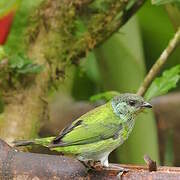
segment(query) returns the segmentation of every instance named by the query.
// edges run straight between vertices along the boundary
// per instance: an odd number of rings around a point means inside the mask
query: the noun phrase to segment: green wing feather
[[[25,146],[34,145],[36,145],[34,144],[43,146],[48,147],[48,145],[52,142],[55,137],[47,137],[43,138],[37,138],[33,140],[17,140],[13,142],[14,146],[16,147],[21,146]]]
[[[117,117],[113,111],[111,106],[110,103],[108,103],[95,109],[89,112],[82,116],[71,124],[60,133],[52,142],[52,143],[48,146],[53,148],[56,147],[62,147],[76,145],[80,145],[87,144],[104,140],[111,138],[114,138],[119,131],[122,127],[122,123],[118,117]]]

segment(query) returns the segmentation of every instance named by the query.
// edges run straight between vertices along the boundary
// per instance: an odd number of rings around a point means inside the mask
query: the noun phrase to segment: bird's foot
[[[99,171],[103,169],[103,167],[100,161],[97,161],[90,160],[86,161],[82,161],[82,162],[88,169],[97,170]]]
[[[92,164],[92,168],[97,171],[99,171],[103,170],[104,166],[102,165],[100,161],[93,161]]]

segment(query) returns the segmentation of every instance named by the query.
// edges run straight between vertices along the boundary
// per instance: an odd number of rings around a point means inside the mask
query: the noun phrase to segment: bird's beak
[[[143,108],[152,108],[152,105],[150,103],[146,102],[145,102],[140,106]]]

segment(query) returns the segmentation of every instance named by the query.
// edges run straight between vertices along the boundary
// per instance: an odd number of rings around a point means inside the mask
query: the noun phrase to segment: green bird
[[[146,108],[152,108],[152,105],[145,101],[142,97],[135,94],[130,94],[126,93],[115,97],[111,100],[105,104],[98,107],[90,111],[83,115],[63,129],[57,137],[49,137],[36,139],[28,141],[16,141],[14,146],[22,146],[36,144],[41,145],[65,154],[70,154],[75,156],[81,161],[95,161],[93,162],[100,161],[101,165],[107,167],[109,166],[108,159],[109,154],[115,149],[123,143],[128,137],[134,126],[135,122],[135,118],[138,113],[142,110]]]

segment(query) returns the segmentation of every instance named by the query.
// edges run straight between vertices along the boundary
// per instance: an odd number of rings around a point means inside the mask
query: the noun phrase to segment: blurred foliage
[[[21,1],[22,0],[7,0],[9,1],[5,0],[1,0],[0,3],[0,17],[5,16],[3,15],[7,15],[7,13],[13,10],[14,11],[18,6]]]
[[[36,7],[42,2],[42,0],[38,0],[34,1],[35,0],[29,1],[23,0],[20,5],[19,9],[17,12],[15,16],[15,20],[14,20],[10,35],[8,37],[8,42],[7,40],[5,47],[7,51],[8,49],[8,53],[12,53],[13,54],[19,52],[23,52],[25,49],[26,44],[24,43],[25,35],[26,37],[25,30],[28,25],[29,20],[27,19],[30,17],[31,13],[35,8]]]
[[[1,96],[1,92],[0,94],[0,112],[1,114],[4,110],[4,104],[3,100]]]
[[[77,100],[85,100],[89,99],[89,97],[97,93],[101,90],[101,76],[98,67],[96,59],[94,53],[90,52],[87,57],[82,59],[81,63],[78,68],[77,67],[74,73],[74,76],[72,88],[72,93],[73,97]]]
[[[3,47],[4,46],[0,46],[0,60],[1,60],[6,57],[6,54]]]
[[[167,92],[173,88],[175,88],[180,78],[180,65],[178,65],[170,69],[163,72],[162,76],[155,79],[152,83],[145,95],[145,99],[149,100],[153,98],[154,97],[162,95],[167,93]]]
[[[165,5],[166,11],[167,11],[170,18],[172,22],[172,25],[173,23],[175,29],[177,30],[177,29],[180,25],[180,3],[170,3],[172,4],[167,4]]]
[[[26,54],[21,53],[17,53],[9,56],[2,46],[0,46],[0,65],[5,67],[0,71],[0,75],[1,85],[5,85],[5,86],[10,83],[12,86],[12,78],[14,86],[16,82],[20,80],[22,84],[22,78],[23,80],[25,76],[23,75],[33,75],[39,73],[43,70],[43,65],[40,65],[32,62],[34,61],[25,55]],[[0,106],[2,106],[2,102],[1,104]]]
[[[164,49],[167,45],[169,41],[173,36],[175,31],[174,30],[172,24],[168,15],[163,6],[152,6],[150,1],[147,1],[145,5],[142,7],[138,13],[138,17],[141,30],[141,33],[143,41],[143,45],[146,63],[147,70],[149,70]],[[177,64],[180,63],[180,55],[179,50],[180,52],[180,47],[178,47],[169,58],[169,59],[164,68],[165,69]]]
[[[33,63],[33,61],[29,58],[23,54],[22,53],[18,53],[20,54],[13,55],[9,57],[9,67],[11,71],[12,69],[13,73],[24,74],[33,74],[40,73],[42,71],[43,67],[44,66]]]
[[[100,71],[102,78],[102,88],[106,90],[117,90],[121,92],[133,92],[135,93],[143,79],[145,72],[144,62],[144,58],[141,39],[138,25],[137,20],[134,19],[129,22],[117,33],[108,40],[103,44],[96,49],[96,55],[98,62]]]
[[[147,91],[145,95],[145,99],[147,100],[151,100],[152,98],[166,94],[169,91],[177,86],[177,82],[179,81],[180,77],[180,65],[178,65],[176,66],[171,68],[171,69],[164,71],[161,77],[158,77],[154,79]],[[116,91],[105,91],[107,92],[99,93],[90,97],[90,101],[93,102],[95,102],[99,100],[103,100],[108,101],[112,99],[114,97],[120,95],[120,93]]]
[[[26,37],[25,30],[28,25],[29,21],[28,19],[30,16],[35,7],[40,4],[42,0],[33,1],[17,0],[5,1],[3,0],[0,4],[0,10],[4,12],[4,13],[13,12],[18,8],[19,8],[15,16],[15,18],[11,29],[11,33],[9,34],[8,39],[5,45],[4,46],[0,46],[0,61],[5,59],[6,57],[8,60],[8,65],[7,67],[3,69],[5,70],[0,72],[1,78],[5,78],[2,84],[6,84],[5,80],[9,81],[10,77],[10,75],[14,83],[16,83],[18,79],[22,79],[24,74],[32,75],[38,73],[43,70],[43,66],[33,63],[33,57],[32,59],[28,58],[25,54],[25,51],[27,43],[25,41]]]
[[[167,133],[166,141],[165,150],[164,165],[169,166],[173,166],[174,160],[174,148],[173,141],[174,143],[173,138],[174,132],[173,134],[173,129],[170,129]]]

